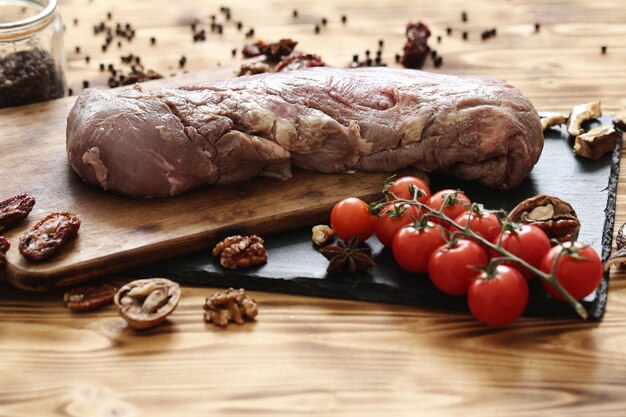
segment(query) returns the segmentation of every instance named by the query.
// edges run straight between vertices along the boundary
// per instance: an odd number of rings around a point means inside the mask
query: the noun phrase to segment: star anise
[[[358,236],[355,236],[346,243],[339,239],[336,244],[321,248],[320,251],[326,258],[330,260],[329,264],[327,268],[327,272],[333,274],[346,271],[352,273],[359,271],[363,271],[373,267],[375,263],[371,256],[371,252],[369,248],[361,243]]]

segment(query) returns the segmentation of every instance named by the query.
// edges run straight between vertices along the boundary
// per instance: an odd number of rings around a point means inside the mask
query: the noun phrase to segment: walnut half
[[[206,299],[204,306],[205,314],[205,321],[209,322],[222,327],[226,327],[231,321],[242,325],[246,319],[251,320],[255,318],[258,314],[258,307],[256,301],[246,294],[244,289],[239,289],[229,288],[226,292],[216,293]]]
[[[574,106],[568,118],[567,130],[569,134],[573,136],[577,136],[585,132],[582,127],[582,123],[590,119],[602,117],[601,104],[600,100],[595,102],[586,103]]]
[[[228,269],[246,268],[267,262],[267,253],[263,245],[265,241],[257,235],[245,236],[236,235],[227,238],[218,243],[211,253],[215,256],[220,256],[220,265]]]
[[[542,194],[525,200],[519,204],[510,212],[508,217],[510,221],[527,224],[532,224],[540,228],[552,239],[556,239],[562,242],[566,242],[577,238],[580,228],[580,224],[575,211],[571,205],[565,201],[557,197]]]
[[[176,283],[167,279],[161,278],[151,278],[149,279],[142,279],[133,281],[123,286],[116,294],[114,298],[114,302],[119,309],[120,314],[132,328],[140,330],[154,327],[163,322],[169,314],[173,312],[177,306],[181,296],[180,286]]]

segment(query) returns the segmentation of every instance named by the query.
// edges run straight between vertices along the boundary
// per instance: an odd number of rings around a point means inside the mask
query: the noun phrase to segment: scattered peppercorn
[[[80,53],[81,49],[80,46],[76,46],[75,49],[75,51],[77,54]]]
[[[358,56],[359,58],[358,54],[354,54],[356,55],[353,55],[353,62],[358,62]]]
[[[107,44],[104,44],[101,46],[102,52],[106,52],[107,50]]]
[[[316,34],[319,34],[320,32],[320,27],[317,23],[315,26],[314,32],[315,31]]]
[[[437,51],[435,50],[431,50],[430,55],[431,53],[431,58],[434,60],[437,56]]]
[[[298,16],[298,11],[297,9],[293,9],[292,14],[293,18],[297,18]]]
[[[602,54],[606,54],[607,50],[607,46],[603,46],[605,45],[601,46],[601,52]]]
[[[194,32],[196,31],[196,27],[197,27],[195,22],[192,22],[190,26],[192,31]]]
[[[461,14],[461,18],[462,22],[467,22],[468,20],[467,12],[463,11]]]
[[[118,41],[117,44],[118,48],[121,48],[122,46],[122,45],[121,41]]]
[[[375,63],[376,65],[380,65],[382,60],[381,59],[380,55],[379,57],[378,55],[375,59]]]
[[[234,48],[231,50],[231,54],[233,58],[236,57],[237,50],[238,49]]]
[[[452,33],[452,29],[451,27],[447,27],[446,30],[447,35],[450,36]]]
[[[321,22],[323,26],[326,26],[328,22],[327,19],[327,17],[326,19],[325,17],[321,19]]]
[[[228,11],[225,13],[225,17],[226,21],[230,21],[231,19],[231,15],[230,11]]]
[[[102,63],[100,63],[99,68],[102,73],[105,69],[105,65]]]
[[[366,57],[369,57],[370,55],[370,50],[366,50],[365,53]]]
[[[186,63],[186,59],[185,55],[182,55],[179,60],[179,64],[180,68],[182,68],[184,67]]]
[[[151,37],[150,40],[151,45],[155,45],[156,43],[156,39],[155,37]]]
[[[401,61],[401,56],[398,52],[395,56],[395,62],[398,63]]]
[[[465,30],[462,34],[462,36],[463,40],[467,40],[468,38],[468,32],[466,31]]]
[[[347,14],[346,16],[345,14],[341,16],[341,22],[345,24],[347,21]]]
[[[73,24],[76,25],[78,25],[78,21],[79,22],[77,18],[74,18],[73,20]]]
[[[538,33],[540,30],[540,23],[536,23],[534,24],[535,32],[536,33]]]
[[[73,94],[73,90],[72,88],[68,88],[68,96],[72,96]]]
[[[243,27],[243,23],[240,21],[238,21],[236,27],[237,25],[237,30],[240,31],[241,31],[242,27]]]
[[[434,65],[436,69],[442,65],[442,58],[441,56],[437,56],[434,60]]]
[[[109,78],[107,83],[110,88],[114,88],[119,86],[119,84],[113,77]]]
[[[367,66],[371,66],[373,62],[371,58],[367,58],[366,63]]]
[[[223,34],[223,25],[219,24],[217,26],[217,30],[218,34]]]
[[[439,35],[438,37],[437,35],[437,42],[440,43],[441,43],[442,39],[443,38]]]
[[[88,88],[89,86],[89,81],[87,80],[85,80],[82,82],[83,88]]]
[[[84,57],[86,58],[85,59],[86,63],[89,63],[90,61],[90,56],[88,55]]]
[[[384,41],[383,39],[379,39],[378,42],[379,47],[382,48],[384,45]]]

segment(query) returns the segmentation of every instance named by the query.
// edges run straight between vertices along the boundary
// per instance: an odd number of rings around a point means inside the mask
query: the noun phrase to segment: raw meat
[[[245,180],[258,175],[286,179],[291,177],[291,166],[328,173],[337,173],[352,169],[371,171],[393,171],[410,166],[478,181],[490,187],[505,189],[515,187],[526,177],[539,158],[544,143],[539,116],[532,105],[517,89],[501,81],[479,77],[457,77],[418,71],[384,68],[343,69],[324,67],[241,77],[222,82],[175,88],[149,89],[140,85],[119,91],[84,90],[67,118],[67,153],[72,168],[87,182],[123,195],[160,197],[176,195],[205,184],[226,183]]]

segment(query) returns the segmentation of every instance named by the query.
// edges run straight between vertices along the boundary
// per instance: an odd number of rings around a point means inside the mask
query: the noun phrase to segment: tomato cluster
[[[376,213],[372,213],[365,202],[357,198],[348,198],[337,203],[331,212],[331,226],[339,238],[347,240],[357,235],[363,242],[374,233],[382,244],[392,250],[394,258],[400,267],[409,272],[422,275],[427,273],[434,286],[446,294],[457,296],[466,295],[470,311],[481,322],[494,326],[507,325],[522,315],[528,302],[528,281],[537,277],[534,272],[516,260],[489,261],[504,256],[494,246],[502,249],[533,268],[554,276],[561,286],[575,299],[580,300],[594,291],[602,279],[602,263],[596,252],[590,247],[579,242],[571,242],[552,247],[548,236],[537,226],[502,223],[494,213],[482,210],[481,206],[472,204],[471,200],[460,191],[448,189],[431,194],[429,186],[421,179],[414,177],[403,177],[386,186],[387,198],[383,207]],[[547,290],[555,299],[566,300],[559,291],[544,279],[541,280]]]

